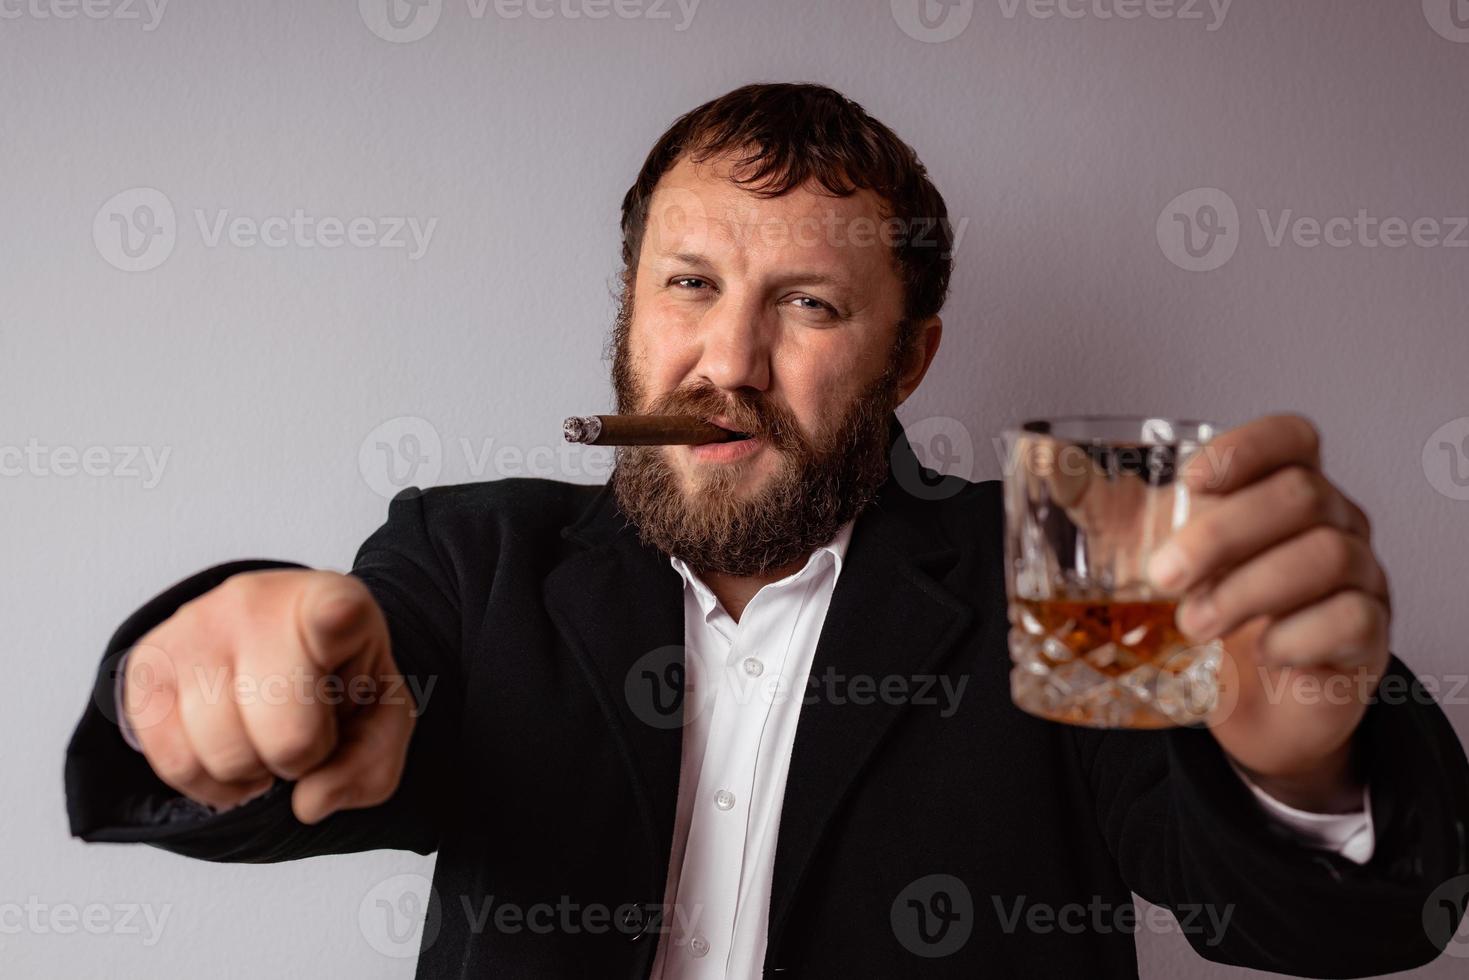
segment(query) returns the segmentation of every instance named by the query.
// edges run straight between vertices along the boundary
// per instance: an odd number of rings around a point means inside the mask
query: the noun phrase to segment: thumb
[[[304,823],[313,824],[340,810],[374,806],[387,801],[396,790],[402,777],[410,738],[415,723],[412,709],[403,696],[388,695],[363,707],[345,723],[336,751],[324,764],[299,780],[293,791],[292,806],[297,819]]]
[[[370,651],[378,637],[381,614],[373,597],[361,581],[350,576],[330,573],[328,578],[306,590],[297,607],[298,629],[307,656],[312,664],[323,671],[334,671],[354,658]]]

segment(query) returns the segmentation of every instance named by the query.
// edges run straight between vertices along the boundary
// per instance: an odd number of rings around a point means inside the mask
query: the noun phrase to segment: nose
[[[758,302],[727,294],[701,318],[701,351],[695,374],[721,390],[732,391],[746,387],[764,392],[770,387],[771,329]]]

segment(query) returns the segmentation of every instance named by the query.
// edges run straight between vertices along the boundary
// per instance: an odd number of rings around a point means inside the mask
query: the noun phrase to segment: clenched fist
[[[304,823],[316,823],[336,810],[376,805],[388,799],[399,784],[417,709],[393,661],[386,618],[366,587],[353,577],[325,571],[273,570],[238,574],[182,607],[133,646],[125,668],[123,714],[153,770],[164,782],[189,798],[219,808],[234,806],[268,789],[277,777],[297,781],[292,798],[293,812]]]

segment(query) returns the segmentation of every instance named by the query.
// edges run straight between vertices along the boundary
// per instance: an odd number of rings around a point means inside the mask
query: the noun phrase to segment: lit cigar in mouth
[[[647,445],[696,445],[749,439],[749,434],[726,429],[698,417],[683,415],[598,415],[581,417],[568,417],[562,425],[567,442],[594,445],[626,446]]]

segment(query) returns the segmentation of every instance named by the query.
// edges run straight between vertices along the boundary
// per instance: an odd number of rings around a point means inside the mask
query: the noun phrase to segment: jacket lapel
[[[542,588],[546,608],[590,683],[631,778],[648,853],[648,902],[661,903],[675,817],[681,748],[684,647],[683,582],[665,555],[639,543],[636,533],[616,507],[610,487],[602,487],[578,521],[561,532],[574,551],[550,572]]]
[[[800,714],[780,820],[771,899],[768,950],[776,952],[798,890],[825,831],[883,737],[905,709],[898,700],[848,698],[841,695],[852,678],[871,678],[879,685],[887,675],[907,678],[934,673],[976,613],[940,584],[940,578],[957,556],[957,550],[933,514],[936,509],[910,494],[890,475],[876,501],[858,517],[814,655],[808,699]],[[917,478],[920,469],[898,419],[891,417],[892,470]]]

